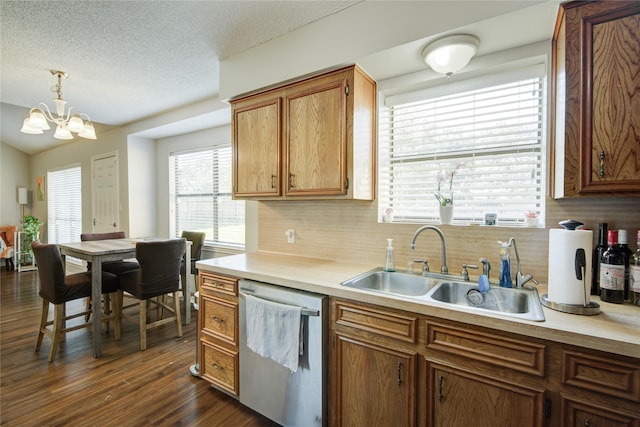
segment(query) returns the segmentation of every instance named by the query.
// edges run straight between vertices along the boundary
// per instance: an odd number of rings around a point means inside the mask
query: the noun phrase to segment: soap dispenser
[[[393,239],[387,239],[386,258],[385,266],[384,267],[384,271],[390,272],[394,272],[395,270],[394,258],[393,253],[393,247],[392,245]]]
[[[510,258],[510,254],[509,250],[510,246],[509,243],[502,242],[498,241],[501,246],[500,253],[500,257],[501,261],[500,268],[499,285],[500,287],[511,288],[513,287],[511,276]]]

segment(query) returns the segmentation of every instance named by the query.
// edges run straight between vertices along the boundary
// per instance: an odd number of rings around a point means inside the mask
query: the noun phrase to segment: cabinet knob
[[[585,427],[589,427],[590,425],[590,421],[589,419],[585,419],[584,421],[584,425]]]

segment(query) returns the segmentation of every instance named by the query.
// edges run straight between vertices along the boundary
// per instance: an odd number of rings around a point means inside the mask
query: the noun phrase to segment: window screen
[[[498,213],[499,224],[515,224],[524,222],[525,212],[532,211],[539,215],[543,213],[543,163],[542,147],[545,111],[545,76],[528,77],[418,100],[402,97],[406,101],[380,107],[380,130],[379,209],[382,214],[391,207],[395,222],[419,222],[437,220],[439,203],[434,194],[438,191],[454,204],[454,223],[483,223],[485,213]]]
[[[171,203],[171,224],[173,236],[179,237],[183,231],[198,231],[206,233],[206,243],[211,244],[244,245],[245,235],[245,219],[244,202],[231,200],[231,145],[225,145],[202,150],[174,153],[170,155]]]
[[[48,171],[47,176],[48,212],[48,243],[56,243],[75,242],[80,241],[80,237],[82,230],[82,213],[81,170],[81,166],[75,166],[55,171]]]

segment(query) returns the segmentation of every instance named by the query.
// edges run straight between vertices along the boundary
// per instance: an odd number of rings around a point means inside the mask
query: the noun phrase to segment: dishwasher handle
[[[312,309],[304,307],[300,307],[301,309],[301,315],[304,316],[311,316],[316,317],[320,315],[320,311],[316,309]],[[281,302],[252,295],[255,298],[263,299],[263,300],[280,304],[290,305],[289,304],[283,303]],[[239,296],[245,299],[246,299],[247,294],[243,293],[244,292],[239,292]]]

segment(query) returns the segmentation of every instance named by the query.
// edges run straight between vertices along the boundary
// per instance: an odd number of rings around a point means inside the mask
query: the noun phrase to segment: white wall
[[[226,99],[261,88],[329,68],[356,63],[369,55],[470,24],[525,8],[543,2],[539,0],[526,1],[363,1],[340,12],[314,22],[234,56],[220,61],[220,99]]]
[[[30,171],[29,156],[22,152],[1,142],[0,147],[0,225],[19,225],[21,218],[21,209],[18,201],[17,188],[22,187],[28,188],[29,194],[29,204],[25,206],[25,215],[30,213],[30,207],[32,206],[35,186],[30,180]]]
[[[129,135],[127,144],[128,176],[128,209],[127,213],[128,223],[128,237],[147,237],[151,236],[168,237],[168,233],[158,233],[157,222],[157,203],[159,182],[157,178],[156,153],[156,141],[145,138]]]
[[[120,204],[122,208],[120,214],[120,223],[123,230],[128,231],[128,219],[125,213],[129,211],[128,204],[127,150],[126,141],[126,136],[122,128],[116,128],[100,135],[98,140],[85,140],[74,142],[30,156],[30,172],[28,181],[30,190],[35,189],[35,181],[37,176],[45,176],[45,201],[33,201],[32,214],[38,218],[44,223],[41,233],[42,242],[47,242],[47,200],[46,177],[48,171],[64,168],[76,164],[80,164],[82,172],[81,184],[82,198],[82,232],[92,232],[92,195],[91,160],[92,156],[113,152],[117,152],[119,161]]]

